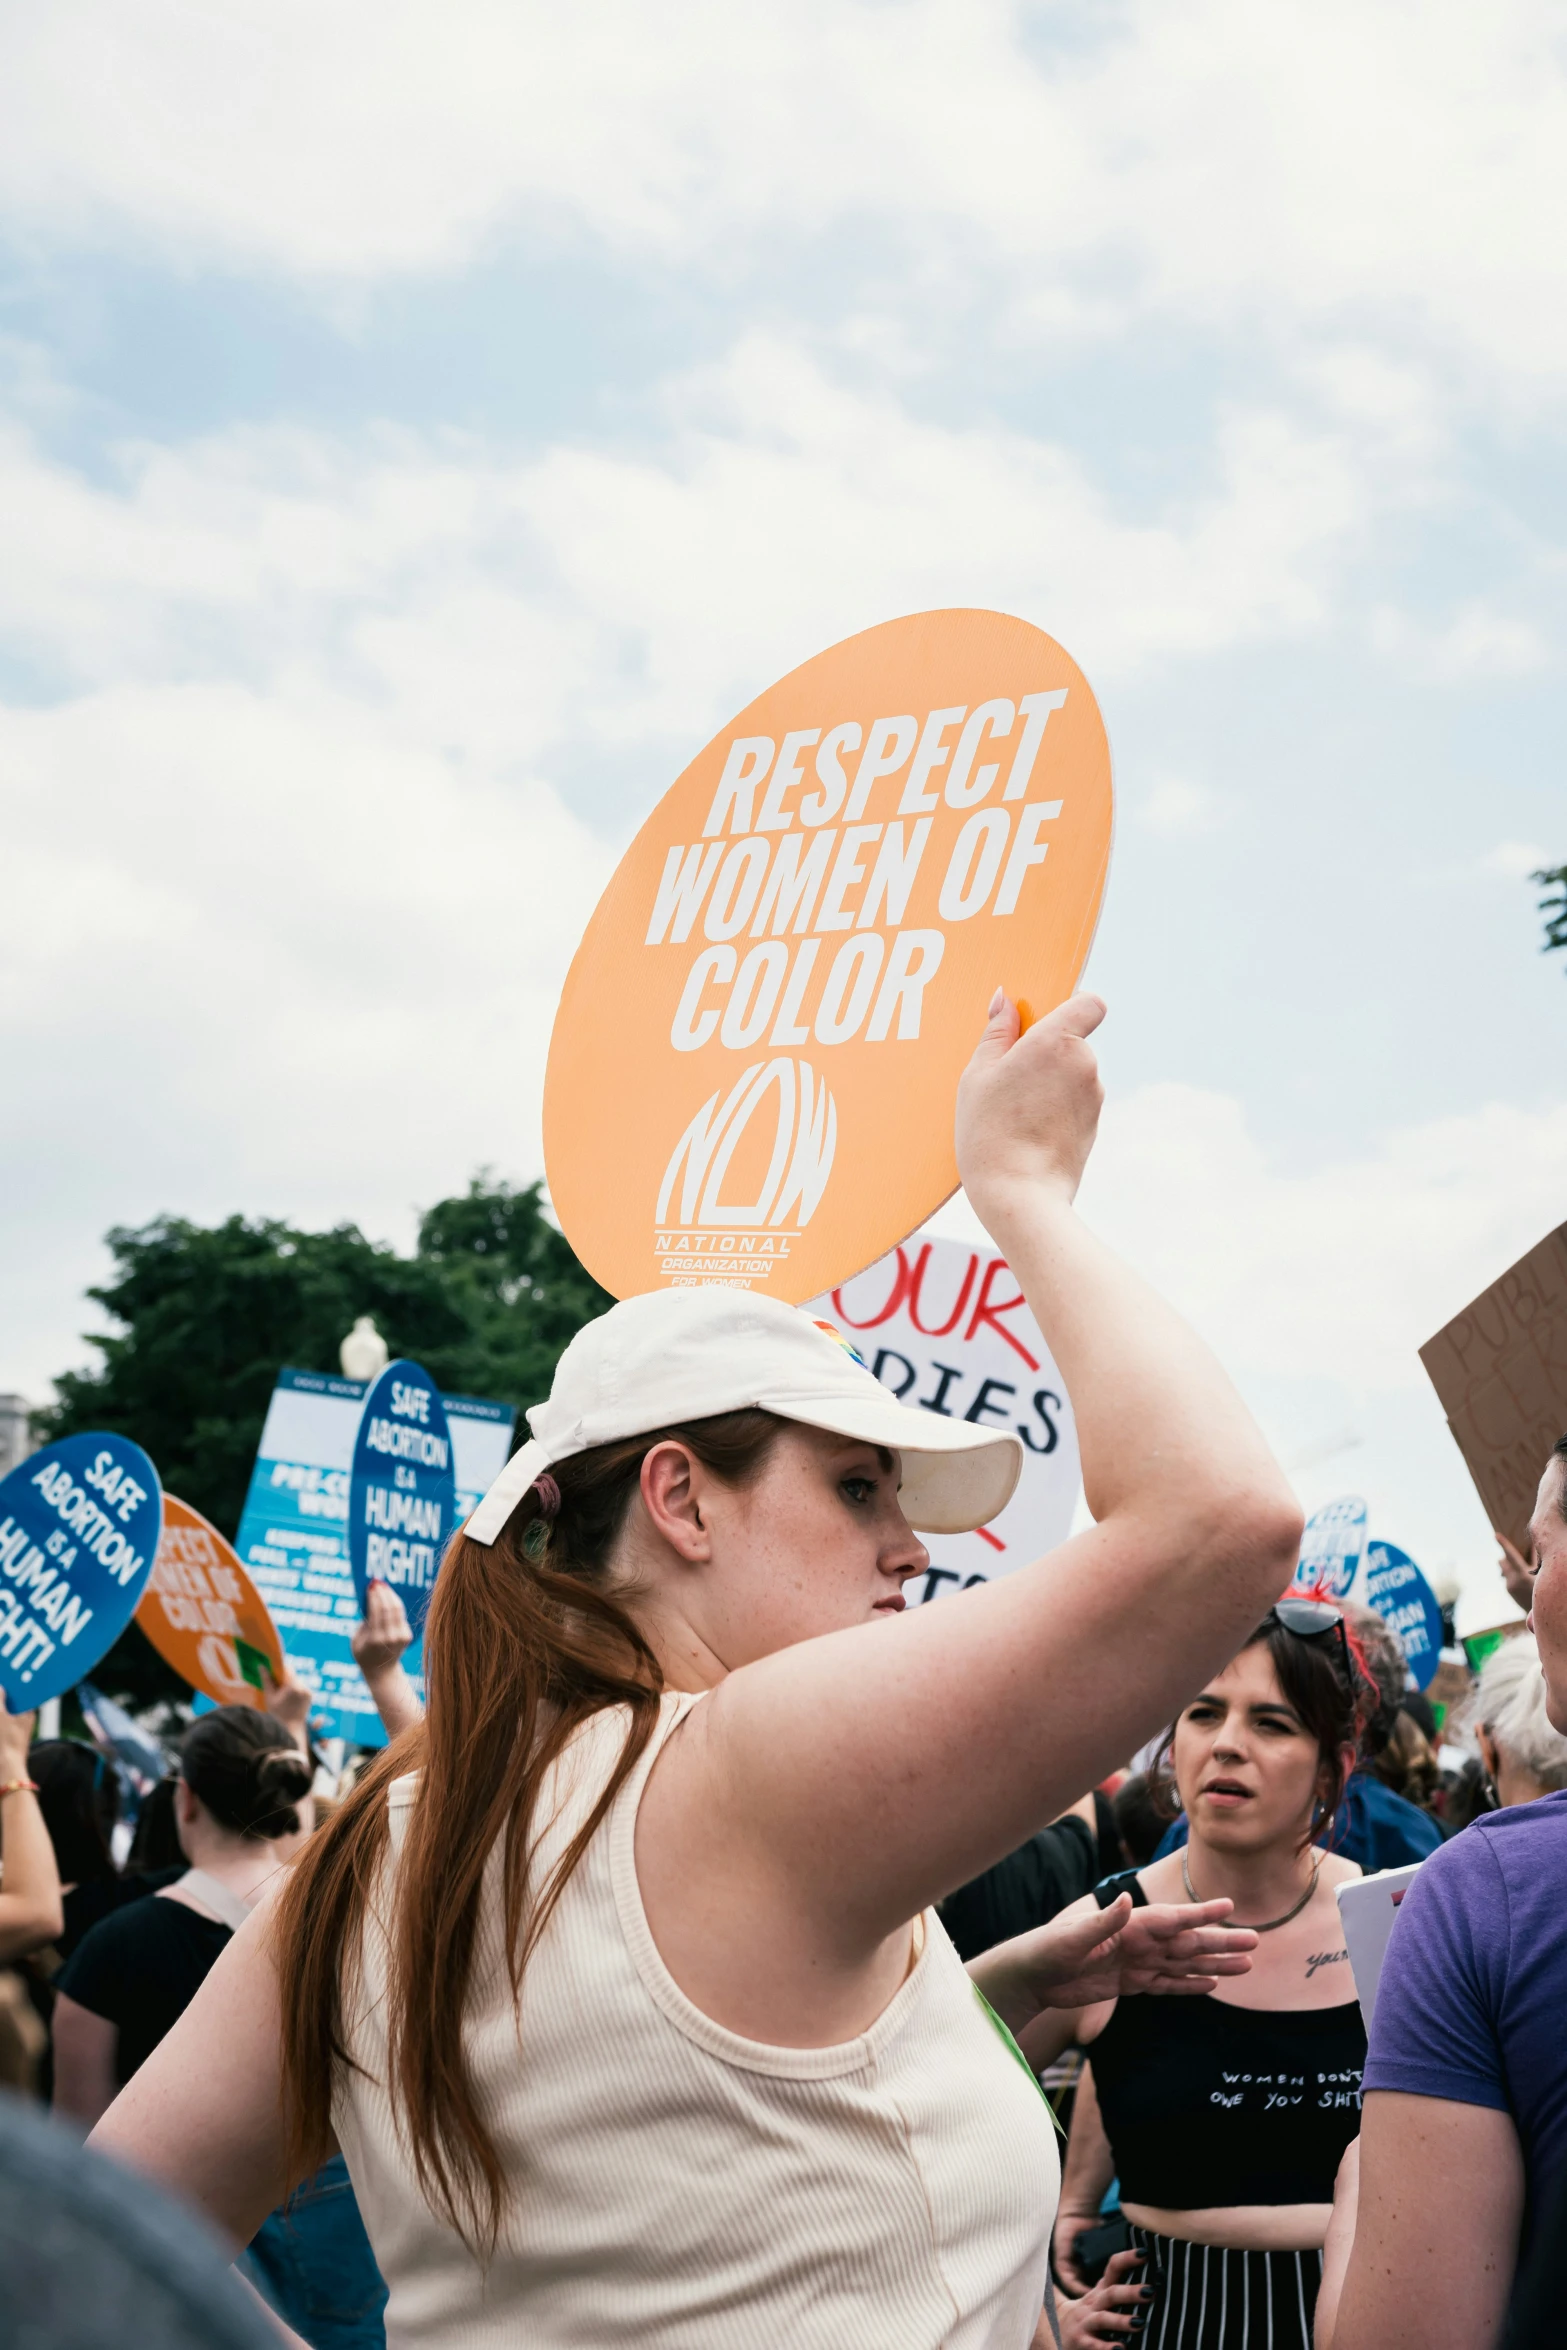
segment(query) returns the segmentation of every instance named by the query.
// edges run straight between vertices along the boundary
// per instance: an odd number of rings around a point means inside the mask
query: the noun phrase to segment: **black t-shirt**
[[[1070,1813],[1037,1834],[982,1875],[945,1898],[940,1907],[942,1922],[965,1963],[1001,1942],[1041,1926],[1092,1889],[1100,1875],[1096,1835],[1079,1816]]]
[[[63,1894],[63,1930],[58,1940],[15,1964],[34,2010],[47,2030],[63,1970],[88,1932],[103,1918],[130,1902],[146,1899],[162,1885],[174,1882],[185,1873],[186,1863],[174,1868],[81,1882]],[[53,2091],[53,2048],[49,2041],[40,2057],[35,2087],[40,2103],[50,2104]]]
[[[1118,1998],[1107,2025],[1087,2050],[1123,2200],[1171,2210],[1332,2202],[1338,2163],[1357,2131],[1367,2034],[1357,2000],[1322,2009],[1270,2010],[1244,2008],[1213,1997],[1187,1998],[1138,1994]],[[1148,1901],[1134,1869],[1106,1880],[1094,1889],[1101,1908],[1128,1892],[1139,1907]]]
[[[63,1896],[64,1929],[56,1946],[62,1966],[69,1962],[88,1932],[105,1917],[156,1892],[160,1887],[174,1882],[185,1873],[188,1865],[182,1861],[177,1867],[79,1883]]]
[[[55,1983],[55,1990],[117,2026],[116,2079],[123,2087],[187,2008],[230,1937],[230,1928],[198,1914],[180,1901],[154,1897],[118,1910],[92,1927]]]

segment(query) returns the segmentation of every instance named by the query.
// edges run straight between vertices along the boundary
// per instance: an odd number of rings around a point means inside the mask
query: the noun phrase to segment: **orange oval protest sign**
[[[659,802],[610,879],[570,969],[552,1035],[543,1113],[551,1201],[576,1254],[615,1296],[718,1280],[801,1302],[833,1289],[906,1237],[956,1188],[953,1094],[998,983],[1040,1015],[1073,992],[1093,936],[1108,866],[1113,807],[1107,737],[1088,681],[1060,645],[1026,621],[983,610],[922,613],[872,628],[821,653],[768,689],[712,740]]]
[[[135,1620],[173,1671],[218,1703],[262,1707],[268,1680],[280,1685],[284,1672],[282,1645],[269,1611],[232,1547],[199,1512],[165,1491],[163,1533]]]

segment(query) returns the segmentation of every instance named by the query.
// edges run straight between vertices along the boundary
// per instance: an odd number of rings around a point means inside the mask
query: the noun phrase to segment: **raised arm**
[[[57,1939],[63,1930],[61,1886],[53,1848],[30,1778],[29,1752],[35,1714],[11,1715],[0,1698],[0,1858],[0,1961],[21,1958]]]
[[[1300,1511],[1253,1421],[1215,1360],[1179,1317],[1080,1223],[1071,1205],[1097,1123],[1101,1088],[1088,1038],[1103,1016],[1098,999],[1080,996],[1019,1036],[1016,1008],[1001,999],[958,1092],[958,1163],[971,1200],[1017,1274],[1072,1398],[1089,1505],[1099,1522],[1032,1567],[884,1626],[860,1627],[790,1647],[730,1675],[661,1757],[645,1805],[637,1858],[654,1933],[682,1985],[703,2005],[753,1965],[759,1937],[799,1934],[781,1966],[853,1970],[923,1906],[995,1862],[1143,1742],[1236,1648],[1288,1581],[1300,1535]]]
[[[351,1636],[350,1646],[389,1738],[395,1738],[422,1719],[423,1710],[412,1681],[401,1660],[412,1643],[412,1631],[400,1596],[380,1578],[369,1582],[365,1615]]]

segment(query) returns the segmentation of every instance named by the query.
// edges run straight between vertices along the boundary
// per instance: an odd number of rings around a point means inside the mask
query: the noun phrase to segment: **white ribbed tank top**
[[[386,1942],[372,1909],[349,2048],[361,2071],[343,2070],[333,2119],[389,2296],[388,2350],[1025,2350],[1039,2319],[1059,2178],[1054,2129],[1042,2098],[993,2026],[934,1912],[923,1918],[923,1947],[907,1979],[875,2023],[854,2041],[812,2050],[747,2041],[705,2017],[680,1991],[660,1959],[643,1912],[633,1859],[636,1810],[654,1758],[697,1699],[670,1693],[651,1742],[572,1875],[524,1974],[519,2028],[505,1965],[498,1848],[487,1869],[465,2035],[473,2074],[505,2165],[511,2198],[488,2274],[421,2196],[386,2094]],[[592,1717],[562,1757],[539,1809],[538,1883],[586,1816],[619,1756],[629,1717],[617,1708]],[[418,1784],[404,1778],[390,1791],[393,1867]]]

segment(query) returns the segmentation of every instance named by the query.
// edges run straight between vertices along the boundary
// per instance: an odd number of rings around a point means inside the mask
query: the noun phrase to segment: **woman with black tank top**
[[[1095,2337],[1114,2341],[1131,2331],[1154,2350],[1308,2350],[1337,2163],[1357,2131],[1365,2034],[1348,1964],[1334,1890],[1360,1869],[1313,1842],[1335,1813],[1371,1695],[1338,1611],[1319,1602],[1281,1601],[1240,1654],[1189,1703],[1169,1732],[1160,1766],[1173,1780],[1191,1827],[1187,1848],[1099,1887],[1102,1905],[1129,1891],[1136,1903],[1229,1896],[1233,1923],[1257,1931],[1250,1969],[1197,1998],[1133,1995],[1047,2020],[1024,2040],[1036,2062],[1052,2053],[1040,2036],[1086,2048],[1092,2072],[1079,2099],[1056,2233],[1056,2267],[1069,2293],[1087,2282],[1072,2262],[1076,2236],[1099,2223],[1101,2198],[1115,2176],[1148,2294],[1145,2331],[1125,2317],[1095,2314]]]

